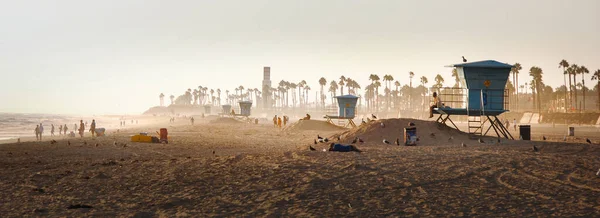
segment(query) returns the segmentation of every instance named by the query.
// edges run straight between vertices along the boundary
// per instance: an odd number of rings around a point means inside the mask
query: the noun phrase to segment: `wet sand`
[[[358,216],[364,217],[399,216],[478,216],[482,217],[503,216],[517,217],[530,216],[600,216],[600,177],[595,175],[600,167],[600,145],[585,144],[574,138],[573,142],[511,141],[481,144],[474,140],[467,141],[425,140],[417,147],[386,145],[375,139],[356,145],[365,152],[353,153],[322,152],[326,144],[313,145],[315,135],[334,136],[344,131],[321,132],[308,130],[289,131],[273,128],[271,124],[227,124],[198,119],[195,126],[190,126],[188,120],[178,120],[175,124],[161,122],[141,127],[133,127],[105,137],[77,139],[60,139],[55,145],[47,141],[0,144],[0,190],[0,213],[7,217],[34,216],[136,216],[140,217],[179,216],[201,217],[210,216],[283,216],[306,217]],[[139,132],[156,132],[159,127],[168,127],[172,143],[164,144],[130,143],[129,135]],[[318,151],[309,151],[308,146],[314,146]],[[534,144],[540,152],[531,151]]]

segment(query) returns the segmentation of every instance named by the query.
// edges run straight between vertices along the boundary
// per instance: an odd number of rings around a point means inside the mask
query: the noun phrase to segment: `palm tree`
[[[421,78],[420,76],[420,80],[421,86],[422,84],[425,88],[427,86],[425,85],[429,82],[428,81],[427,77],[423,76]]]
[[[434,79],[436,82],[435,86],[439,89],[442,88],[444,82],[444,78],[439,74],[438,73]]]
[[[401,85],[399,81],[395,81],[394,83],[395,87],[394,98],[394,105],[397,109],[398,101],[399,88]]]
[[[226,92],[226,100],[227,104],[231,104],[230,101],[229,95],[230,91],[228,90],[224,91]]]
[[[338,87],[337,83],[335,81],[331,81],[329,91],[331,94],[332,100],[332,104],[334,104],[334,101],[333,100],[336,95],[336,94]]]
[[[583,108],[580,108],[580,110],[585,111],[585,105],[586,101],[585,97],[586,93],[585,88],[585,82],[584,75],[590,73],[588,69],[584,66],[580,66],[578,70],[578,73],[581,74],[582,78],[582,83],[581,87],[583,98]]]
[[[324,92],[324,86],[327,85],[327,80],[323,77],[322,76],[319,80],[319,84],[321,88],[320,93],[321,91],[321,103],[324,108],[325,100],[324,96],[325,96],[323,92]]]
[[[559,63],[559,68],[562,67],[563,69],[563,76],[565,87],[566,85],[566,81],[565,77],[568,73],[567,72],[567,68],[569,67],[569,63],[564,59]],[[572,99],[571,84],[571,78],[569,74],[569,96],[570,106],[572,106],[572,102],[571,97]],[[567,98],[565,95],[565,111],[566,113],[568,109],[566,106],[566,102]]]
[[[173,105],[174,103],[175,96],[174,95],[170,95],[170,104]]]
[[[513,67],[512,69],[511,67],[511,72],[513,75],[513,81],[514,87],[518,87],[518,75],[520,71],[521,69],[522,71],[522,67],[520,63],[515,63]],[[516,89],[515,96],[516,96],[516,100],[517,104],[515,104],[515,110],[518,110],[518,100],[519,98],[518,93],[518,89]]]
[[[306,106],[308,106],[308,92],[312,89],[307,85],[305,85],[304,88],[305,93],[304,97],[305,95],[304,100],[305,101],[304,104]],[[316,105],[316,100],[315,103]]]
[[[598,108],[600,111],[600,69],[599,69],[597,70],[596,70],[592,76],[592,80],[597,80],[598,84],[597,82],[597,88],[596,88],[598,93],[598,97],[597,102]]]
[[[343,76],[341,76],[340,79],[339,83],[338,83],[340,88],[340,92],[341,94],[339,95],[344,95],[343,90],[343,86],[344,88],[346,78]]]
[[[221,90],[219,87],[217,90],[218,99],[217,97],[218,101],[218,105],[221,106],[221,100],[220,102],[221,98]]]
[[[159,96],[160,102],[160,106],[164,106],[164,96],[166,96],[162,93],[161,92]]]
[[[409,77],[410,81],[409,86],[410,87],[408,96],[409,96],[408,100],[409,102],[409,106],[412,110],[412,80],[415,75],[414,72],[410,71],[409,73]]]
[[[301,89],[303,89],[307,84],[308,83],[304,80],[302,80],[302,81],[298,83],[298,92],[299,98],[300,102],[299,100],[299,105],[302,105],[304,101],[303,99],[305,98],[304,93]]]
[[[540,92],[542,92],[544,87],[542,80],[542,76],[543,72],[541,68],[534,66],[530,68],[530,74],[533,78],[532,83],[532,91],[536,90],[534,95],[537,100],[538,113],[539,112],[541,112],[541,105]]]

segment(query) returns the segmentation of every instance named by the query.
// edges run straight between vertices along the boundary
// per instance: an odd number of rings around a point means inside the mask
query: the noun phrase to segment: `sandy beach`
[[[1,194],[0,213],[7,217],[38,216],[200,217],[212,216],[249,217],[262,216],[327,217],[351,216],[366,217],[399,216],[508,216],[512,217],[535,216],[581,216],[592,217],[600,215],[600,177],[595,174],[600,166],[600,144],[584,144],[583,137],[570,139],[569,143],[553,141],[521,141],[503,140],[499,143],[493,138],[486,138],[480,143],[455,130],[427,121],[401,119],[379,120],[351,130],[316,131],[314,124],[293,123],[286,129],[280,130],[269,124],[250,124],[214,118],[199,119],[193,127],[183,118],[171,124],[164,118],[155,118],[153,124],[130,128],[101,137],[70,138],[58,139],[55,145],[48,141],[36,142],[7,143],[0,146],[1,161],[0,182]],[[364,144],[355,144],[364,152],[322,152],[328,145],[323,143],[313,144],[317,134],[347,144],[356,136],[366,139]],[[416,122],[420,139],[419,145],[410,147],[383,144],[380,138],[394,140],[409,121]],[[131,143],[128,136],[136,133],[157,131],[161,127],[168,128],[171,141],[167,144]],[[381,129],[380,122],[386,123],[385,129]],[[534,144],[539,152],[531,151]],[[309,151],[311,145],[317,151]]]

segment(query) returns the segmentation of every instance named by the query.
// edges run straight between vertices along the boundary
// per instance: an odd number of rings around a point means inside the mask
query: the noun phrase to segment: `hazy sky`
[[[319,90],[317,80],[322,76],[330,80],[344,75],[359,81],[364,88],[371,73],[392,75],[403,85],[408,83],[408,71],[414,71],[417,78],[424,75],[433,83],[433,77],[438,73],[445,77],[447,85],[451,85],[450,69],[443,66],[460,62],[462,54],[470,61],[490,59],[511,63],[520,62],[524,69],[519,82],[530,81],[527,70],[534,65],[543,68],[546,83],[555,87],[563,84],[562,70],[557,69],[560,59],[588,67],[592,72],[600,68],[600,0],[516,0],[494,1],[468,0],[413,1],[287,0],[215,1],[100,0],[6,1],[0,6],[0,73],[3,81],[0,87],[0,112],[101,114],[114,113],[140,113],[151,106],[157,105],[159,93],[180,95],[188,88],[202,86],[232,90],[239,85],[261,88],[262,66],[271,66],[274,84],[283,79],[295,82],[306,79],[313,91]],[[591,75],[586,75],[586,84],[592,87]]]

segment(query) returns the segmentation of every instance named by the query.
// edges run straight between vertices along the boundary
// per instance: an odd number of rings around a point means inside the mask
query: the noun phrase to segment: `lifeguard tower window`
[[[496,124],[497,116],[507,111],[509,103],[509,97],[508,92],[505,88],[512,65],[507,64],[492,60],[471,62],[452,65],[448,66],[456,69],[461,87],[448,87],[436,88],[432,90],[437,92],[445,106],[438,108],[433,112],[440,115],[437,121],[445,123],[449,120],[454,127],[458,129],[449,117],[451,115],[465,115],[472,119],[472,125],[473,133],[486,134],[482,132],[484,124],[490,120],[490,128],[494,129],[498,135],[502,134],[508,138],[512,138],[504,126],[500,123]],[[488,119],[475,118],[473,117],[483,117]]]

